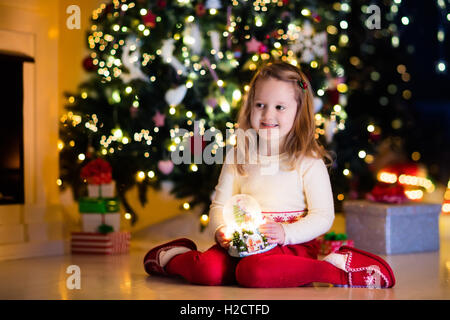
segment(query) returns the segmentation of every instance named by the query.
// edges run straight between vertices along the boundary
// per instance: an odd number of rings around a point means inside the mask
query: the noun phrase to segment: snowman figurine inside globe
[[[227,229],[227,234],[232,238],[229,249],[229,255],[236,257],[243,257],[268,251],[276,246],[276,244],[269,244],[267,239],[263,234],[259,232],[259,226],[265,223],[260,206],[254,198],[246,194],[236,194],[225,205],[223,211],[224,219]]]

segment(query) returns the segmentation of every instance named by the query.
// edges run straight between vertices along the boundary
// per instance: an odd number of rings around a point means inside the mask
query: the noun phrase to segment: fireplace
[[[3,80],[0,89],[0,194],[0,261],[12,259],[63,254],[68,250],[70,244],[65,239],[64,213],[61,206],[58,187],[56,183],[58,176],[58,115],[59,111],[58,62],[59,51],[57,34],[59,29],[58,17],[52,14],[59,9],[57,2],[50,2],[45,6],[41,6],[41,2],[33,0],[16,2],[0,3],[0,66]]]
[[[23,62],[33,62],[32,58],[20,54],[16,54],[9,52],[0,51],[0,69],[4,75],[8,77],[8,81],[4,81],[0,89],[0,98],[1,96],[0,110],[1,114],[0,119],[0,205],[9,204],[23,204],[25,199],[24,176],[24,163],[23,102]]]

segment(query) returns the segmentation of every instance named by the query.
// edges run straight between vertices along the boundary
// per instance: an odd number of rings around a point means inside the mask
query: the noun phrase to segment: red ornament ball
[[[89,72],[95,71],[97,70],[97,66],[93,63],[93,59],[89,56],[85,58],[82,63],[84,69]]]

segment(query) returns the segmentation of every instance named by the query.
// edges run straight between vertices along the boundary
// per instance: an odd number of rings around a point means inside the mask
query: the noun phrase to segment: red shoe
[[[371,253],[351,247],[343,246],[335,253],[343,254],[347,256],[345,264],[345,271],[348,272],[348,281],[350,287],[379,288],[392,288],[395,284],[395,279],[393,271],[387,262],[380,257]]]
[[[173,248],[182,247],[187,248],[191,250],[197,250],[196,244],[192,241],[186,238],[181,238],[166,243],[156,247],[152,249],[145,255],[144,260],[144,266],[145,270],[148,274],[159,275],[168,275],[164,268],[161,264],[160,260],[160,256],[161,252],[163,252]]]

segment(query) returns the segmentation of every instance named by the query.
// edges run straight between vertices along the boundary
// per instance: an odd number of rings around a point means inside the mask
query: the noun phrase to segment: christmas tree
[[[271,61],[282,60],[299,66],[310,79],[316,98],[317,138],[325,145],[331,142],[335,133],[345,127],[345,108],[347,88],[344,69],[338,59],[345,51],[349,38],[345,28],[337,26],[349,11],[349,4],[329,5],[327,1],[263,0],[248,1],[236,0],[179,1],[149,0],[125,1],[115,0],[94,10],[87,40],[90,53],[83,62],[83,67],[91,74],[90,79],[80,85],[78,92],[67,94],[67,113],[61,117],[60,150],[62,188],[70,184],[77,199],[84,191],[85,183],[80,178],[80,169],[86,161],[100,156],[111,164],[119,195],[134,224],[139,215],[129,204],[125,193],[134,186],[138,186],[141,204],[146,204],[146,190],[150,187],[158,189],[163,180],[173,181],[173,193],[179,198],[190,197],[189,207],[201,205],[203,214],[208,213],[212,193],[220,173],[221,163],[208,164],[194,160],[206,150],[212,154],[225,154],[224,150],[235,142],[232,136],[227,139],[224,134],[228,130],[233,133],[238,110],[252,76],[260,66]],[[170,154],[181,151],[191,151],[191,163],[174,164]],[[205,141],[203,135],[206,130],[216,131],[213,141]],[[179,135],[185,129],[187,134]]]
[[[438,97],[444,88],[436,89],[448,80],[448,76],[444,77],[446,62],[443,56],[444,23],[447,9],[443,0],[430,4],[418,1],[405,3],[400,0],[392,1],[352,1],[351,10],[343,26],[348,27],[349,35],[348,56],[341,60],[347,76],[348,90],[348,98],[346,110],[348,116],[345,130],[338,132],[332,144],[332,148],[338,151],[336,165],[332,178],[332,184],[339,201],[336,206],[339,211],[344,199],[364,198],[370,190],[378,192],[383,189],[389,194],[406,187],[404,196],[412,200],[420,200],[425,192],[434,192],[434,184],[429,176],[431,172],[434,180],[441,179],[444,184],[447,180],[445,160],[441,161],[442,165],[438,170],[436,164],[442,158],[448,158],[448,144],[443,142],[445,126],[436,121],[434,130],[430,131],[423,125],[423,119],[414,111],[415,95],[431,94],[426,98]],[[425,51],[438,49],[440,55],[424,62],[416,52],[424,37],[430,42]],[[425,64],[431,69],[420,79],[418,69]],[[429,81],[433,72],[439,76],[440,80]],[[437,22],[436,30],[431,30],[432,25],[424,20]],[[378,183],[393,184],[389,187],[379,188]],[[421,11],[433,14],[426,18]],[[430,172],[430,167],[437,169]]]

